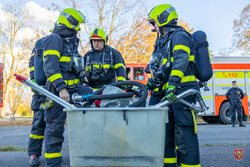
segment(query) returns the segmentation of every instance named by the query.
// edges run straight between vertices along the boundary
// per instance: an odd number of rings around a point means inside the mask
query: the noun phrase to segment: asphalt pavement
[[[198,126],[198,132],[200,144],[200,149],[201,161],[202,167],[250,167],[250,124],[247,124],[247,127],[243,128],[238,127],[232,128],[231,125],[209,125],[203,124]],[[27,148],[28,138],[30,131],[30,126],[22,126],[20,127],[0,127],[0,148],[3,148],[7,146],[12,146],[15,148],[20,148],[23,150],[12,152],[6,152],[0,151],[0,167],[28,167],[28,161]],[[69,167],[69,149],[67,137],[67,130],[65,133],[65,139],[62,152],[63,154],[63,167]],[[243,158],[240,160],[236,160],[234,157],[234,149],[242,149],[244,152]],[[42,157],[41,162],[41,167],[45,166],[44,164],[44,160]]]

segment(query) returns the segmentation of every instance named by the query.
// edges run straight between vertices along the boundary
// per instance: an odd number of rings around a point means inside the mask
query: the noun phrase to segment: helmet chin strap
[[[167,34],[167,32],[165,28],[161,27],[159,27],[160,35],[164,35],[163,36]]]
[[[66,26],[62,24],[55,24],[55,26],[52,32],[55,33],[59,34],[65,37],[69,37],[72,36],[77,35],[77,31],[76,31],[72,29],[70,29]]]
[[[157,31],[154,27],[153,29],[152,27],[151,32],[157,32]]]

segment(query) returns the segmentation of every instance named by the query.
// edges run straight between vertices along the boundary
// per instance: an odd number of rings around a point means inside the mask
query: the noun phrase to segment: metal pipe
[[[178,95],[177,96],[177,100],[175,101],[179,101],[181,99],[186,97],[190,95],[196,94],[198,91],[194,89],[190,89]],[[172,102],[165,100],[167,101],[164,101],[150,107],[160,107],[172,104]]]
[[[177,99],[174,103],[176,102],[180,102],[186,105],[192,109],[202,112],[207,110],[208,108],[205,104],[201,96],[199,91],[194,89],[190,89],[186,91],[178,95],[177,94]],[[184,98],[191,95],[194,95],[195,94],[197,95],[197,99],[200,106],[201,107],[196,106],[194,103],[190,103],[182,99]],[[156,107],[156,108],[169,105],[172,104],[174,102],[171,102],[166,100],[166,101],[161,102],[155,105],[149,107]]]
[[[15,76],[17,80],[25,84],[33,89],[38,92],[46,96],[47,97],[48,97],[65,108],[76,108],[75,106],[65,101],[59,97],[50,92],[44,88],[34,83],[30,80],[23,76],[15,74],[14,76]]]
[[[199,94],[197,94],[197,100],[201,108],[202,113],[203,112],[209,109],[208,105],[207,107],[201,95]]]

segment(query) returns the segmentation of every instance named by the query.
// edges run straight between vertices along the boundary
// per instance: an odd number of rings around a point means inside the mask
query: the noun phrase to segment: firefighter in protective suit
[[[150,105],[156,104],[161,101],[166,100],[174,102],[177,95],[189,89],[194,89],[199,90],[199,88],[196,77],[195,77],[192,64],[194,60],[194,45],[190,36],[185,32],[183,27],[177,25],[178,17],[176,10],[171,4],[161,4],[155,7],[148,13],[148,20],[154,28],[153,31],[158,32],[158,36],[153,54],[149,64],[149,69],[152,75],[147,84],[148,89],[153,91],[150,101]],[[164,167],[173,167],[177,165],[184,167],[200,167],[200,160],[196,118],[195,112],[190,109],[181,103],[177,102],[169,106],[169,121],[166,125],[165,152],[164,163]],[[195,97],[189,96],[183,100],[185,100],[191,103],[195,103],[196,101]]]
[[[116,81],[122,81],[126,80],[126,69],[124,61],[119,51],[107,45],[107,42],[108,38],[105,31],[103,29],[97,28],[90,33],[90,37],[89,37],[92,49],[84,55],[84,63],[85,73],[87,80],[88,85],[95,89],[101,88],[104,85],[109,84]]]
[[[34,114],[32,124],[31,133],[29,137],[28,150],[28,154],[30,157],[29,165],[32,167],[39,166],[40,164],[39,157],[41,154],[42,149],[42,145],[44,137],[45,124],[44,117],[44,110],[40,109],[40,106],[42,102],[41,99],[41,95],[40,95],[36,92],[35,91],[32,100],[31,107],[34,112]],[[42,44],[45,38],[45,37],[40,39],[36,42],[35,46],[32,51],[32,54],[29,61],[30,75],[30,79],[34,82],[36,82],[34,75],[34,68],[35,70],[34,63],[34,56],[40,54],[38,55],[42,55]],[[39,84],[41,86],[45,86],[40,84]]]
[[[66,101],[71,102],[70,97],[73,93],[77,93],[82,95],[86,94],[90,94],[94,91],[88,87],[84,86],[80,84],[80,74],[83,69],[81,66],[83,63],[82,57],[78,53],[79,40],[77,37],[77,33],[80,29],[80,24],[85,23],[85,18],[81,12],[75,9],[70,8],[66,8],[61,12],[55,25],[55,27],[51,35],[46,38],[44,45],[43,60],[44,58],[43,68],[47,78],[46,87],[49,91],[60,97]],[[46,123],[45,136],[45,152],[44,156],[46,159],[46,165],[49,167],[61,167],[62,157],[61,150],[64,139],[63,132],[64,134],[64,126],[66,118],[66,114],[61,106],[57,103],[53,103],[52,107],[45,110],[45,119]]]
[[[237,113],[239,124],[240,127],[245,127],[245,126],[242,122],[242,114],[243,116],[242,107],[242,101],[240,101],[244,98],[244,94],[242,90],[238,86],[237,88],[237,83],[236,81],[232,81],[232,88],[229,89],[226,94],[227,99],[231,100],[230,101],[230,106],[232,117],[231,115],[232,126],[235,127],[235,119],[236,111]]]

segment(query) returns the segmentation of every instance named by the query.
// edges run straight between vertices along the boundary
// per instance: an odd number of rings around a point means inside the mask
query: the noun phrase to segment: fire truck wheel
[[[225,102],[221,105],[220,110],[220,114],[219,116],[221,123],[226,124],[231,124],[231,114],[229,108],[230,107],[230,103],[228,101],[226,102]]]

